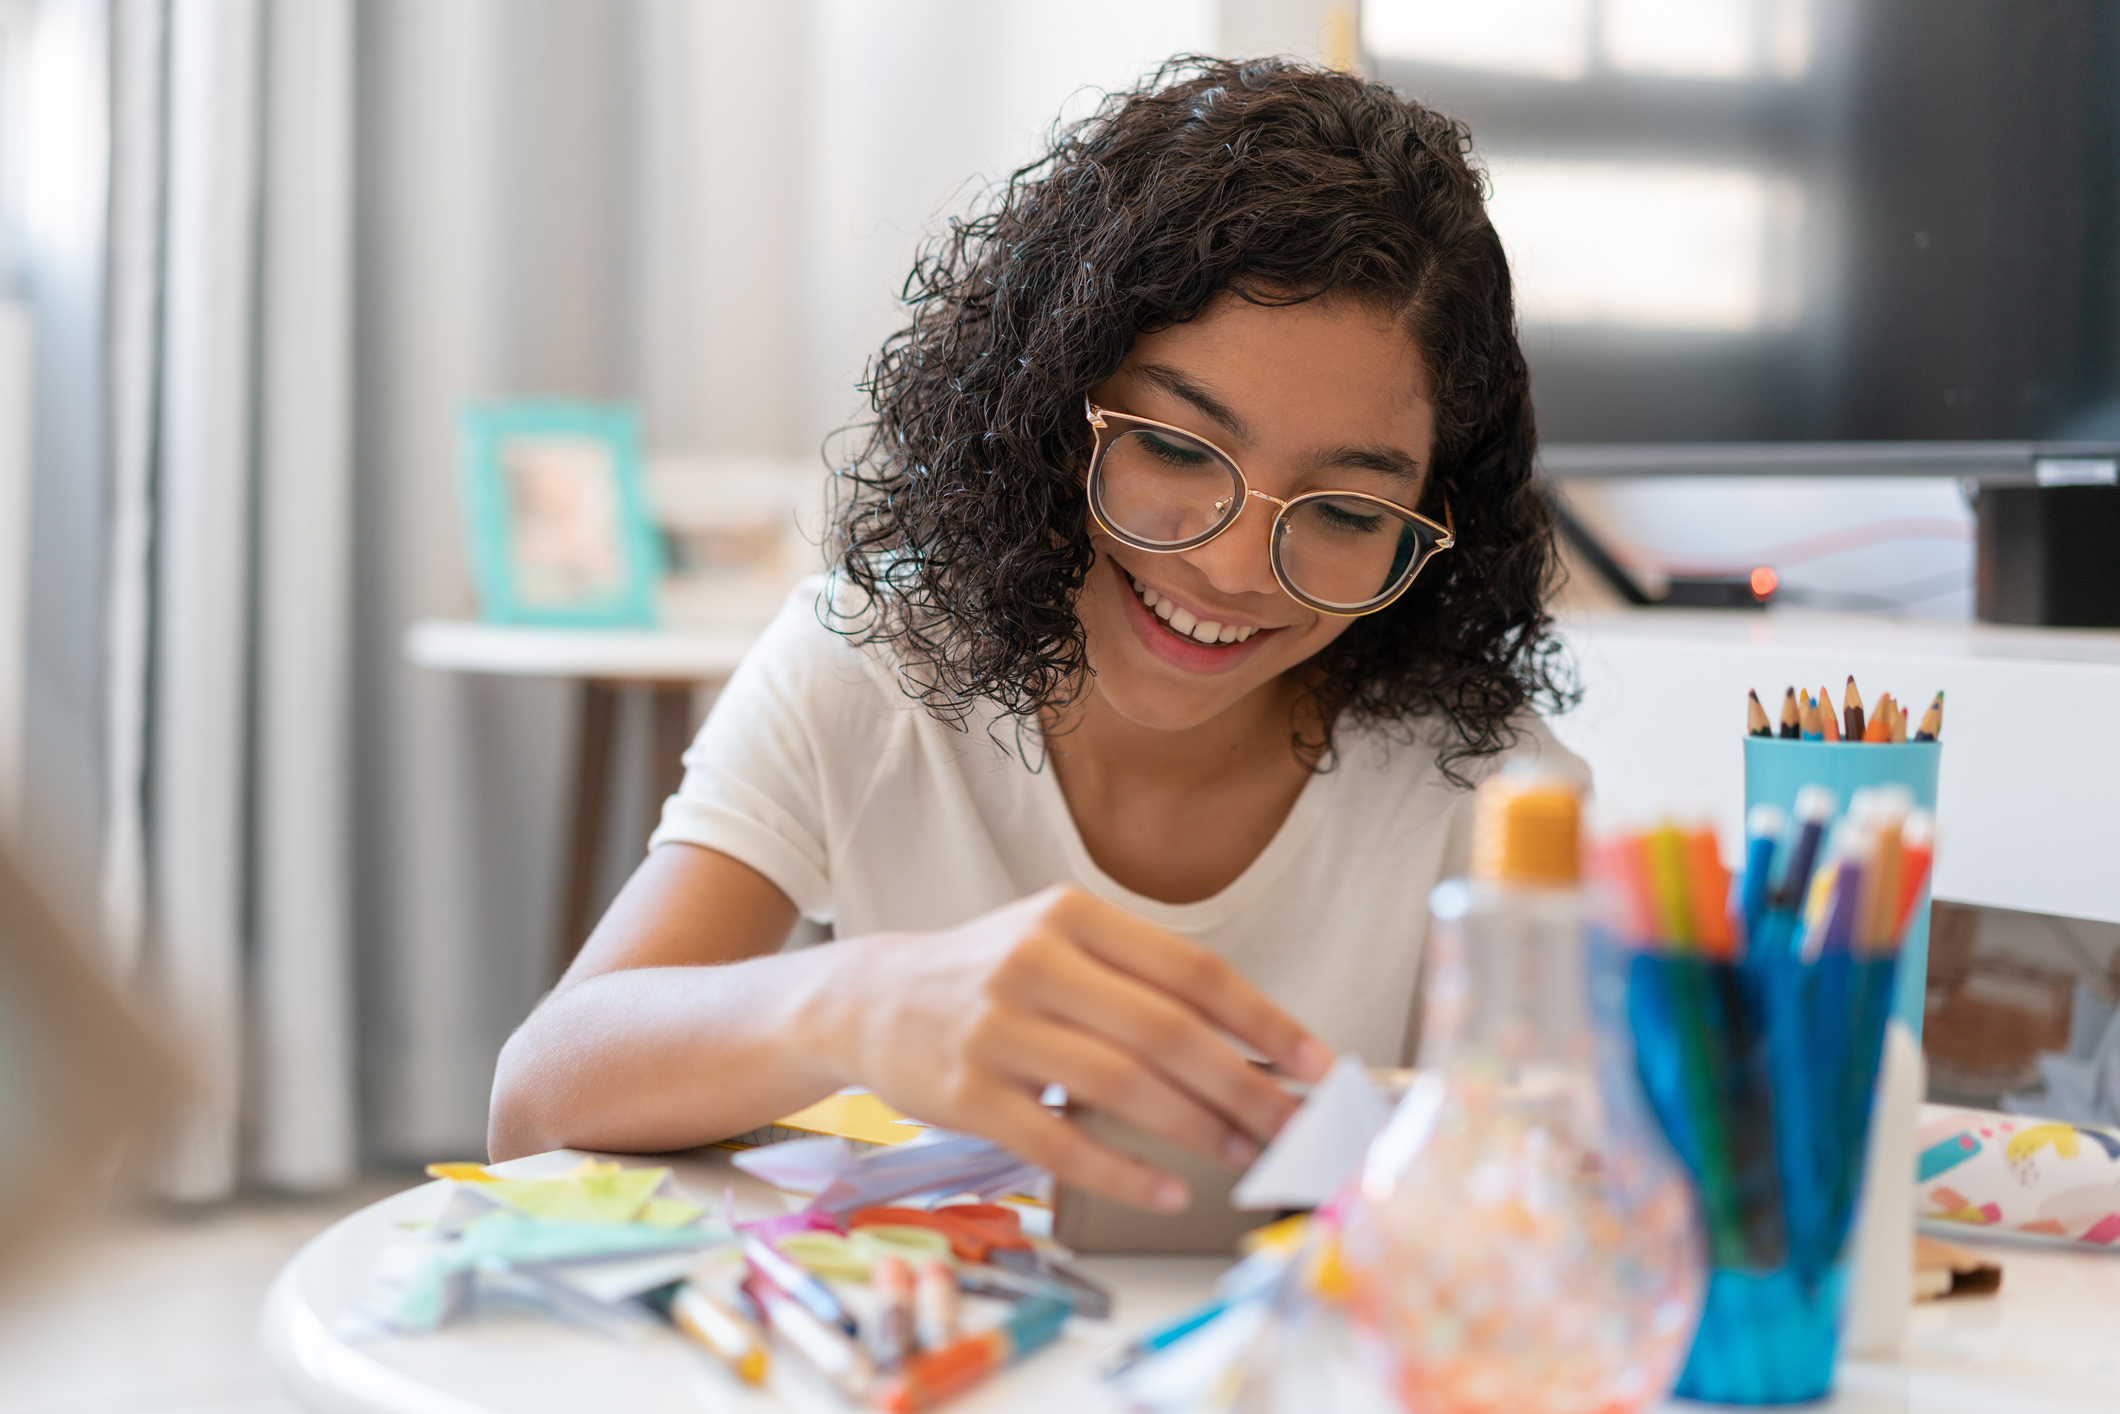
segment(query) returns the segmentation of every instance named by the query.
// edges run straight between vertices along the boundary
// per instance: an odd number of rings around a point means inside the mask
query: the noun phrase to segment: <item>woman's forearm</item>
[[[624,1152],[663,1152],[709,1143],[769,1123],[848,1083],[837,1067],[824,1016],[839,944],[718,965],[633,968],[587,978],[549,997],[504,1047],[497,1065],[488,1143],[493,1161],[564,1147]]]

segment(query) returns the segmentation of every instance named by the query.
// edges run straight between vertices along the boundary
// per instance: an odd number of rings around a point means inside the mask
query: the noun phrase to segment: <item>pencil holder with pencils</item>
[[[1601,840],[1594,850],[1609,930],[1631,946],[1626,1003],[1637,1065],[1648,1102],[1697,1189],[1709,1262],[1707,1299],[1676,1393],[1729,1404],[1777,1404],[1821,1398],[1831,1387],[1846,1276],[1845,1260],[1864,1168],[1869,1119],[1900,949],[1932,856],[1933,820],[1902,784],[1863,787],[1829,834],[1839,801],[1814,781],[1801,787],[1788,815],[1770,805],[1750,812],[1743,878],[1733,891],[1711,829],[1670,825]]]
[[[1940,741],[1887,743],[1826,742],[1752,737],[1744,741],[1747,812],[1769,805],[1793,820],[1799,794],[1807,784],[1823,787],[1843,810],[1863,788],[1896,787],[1906,790],[1915,807],[1934,815],[1942,747]],[[1899,955],[1896,986],[1891,1012],[1918,1041],[1923,1029],[1930,917],[1928,880],[1925,874],[1913,901]],[[1838,822],[1838,815],[1824,823],[1829,832]]]
[[[1821,1398],[1831,1387],[1846,1278],[1844,1259],[1863,1170],[1869,1112],[1889,1009],[1894,958],[1838,954],[1807,963],[1793,954],[1729,961],[1690,955],[1643,953],[1633,957],[1629,1007],[1644,1090],[1699,1192],[1711,1265],[1702,1319],[1675,1391],[1683,1397],[1735,1404],[1777,1404]]]

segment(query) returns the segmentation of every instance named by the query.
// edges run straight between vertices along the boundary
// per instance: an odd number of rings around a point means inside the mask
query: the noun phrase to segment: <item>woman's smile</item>
[[[1145,645],[1166,662],[1196,672],[1221,672],[1250,657],[1257,643],[1276,632],[1276,627],[1240,620],[1228,613],[1189,606],[1183,598],[1137,577],[1115,558],[1106,557],[1115,574],[1126,584],[1133,607],[1128,616]]]

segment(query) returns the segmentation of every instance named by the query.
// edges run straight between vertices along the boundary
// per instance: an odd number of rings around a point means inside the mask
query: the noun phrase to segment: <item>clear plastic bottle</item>
[[[1344,1219],[1344,1251],[1358,1314],[1404,1408],[1426,1414],[1628,1414],[1665,1396],[1692,1337],[1702,1296],[1703,1268],[1692,1189],[1641,1100],[1625,1026],[1624,975],[1590,935],[1579,867],[1580,800],[1567,786],[1510,771],[1483,786],[1475,807],[1473,878],[1443,883],[1432,896],[1431,957],[1422,1036],[1421,1075],[1372,1149]]]

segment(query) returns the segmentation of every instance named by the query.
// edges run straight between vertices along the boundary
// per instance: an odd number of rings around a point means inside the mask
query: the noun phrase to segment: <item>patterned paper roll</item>
[[[1990,1111],[1925,1104],[1916,1135],[1916,1214],[1924,1219],[2069,1242],[2109,1246],[2120,1240],[2120,1131]]]

